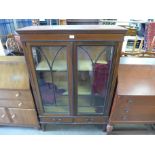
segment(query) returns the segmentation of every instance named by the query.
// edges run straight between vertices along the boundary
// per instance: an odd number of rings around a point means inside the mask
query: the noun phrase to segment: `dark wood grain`
[[[49,33],[47,34],[21,34],[20,39],[21,37],[21,41],[35,41],[33,40],[38,41],[59,41],[57,40],[62,41],[116,41],[120,42],[118,41],[123,41],[123,36],[125,35],[121,34],[74,34],[76,33],[68,34],[58,34],[60,33],[54,34]],[[70,35],[74,35],[74,39],[70,39],[69,37]]]
[[[155,79],[154,81],[155,73],[155,66],[154,59],[148,58],[121,58],[121,59],[118,72],[118,84],[112,108],[109,121],[109,126],[122,123],[133,123],[150,124],[154,124],[155,122]]]
[[[119,73],[118,84],[119,82],[118,89],[118,94],[123,95],[155,95],[155,77],[154,79],[155,73],[155,65],[151,64],[144,64],[140,65],[136,64],[132,64],[126,65],[120,64],[119,69]],[[148,62],[150,61],[152,62],[150,58],[148,58]],[[144,58],[140,58],[138,59],[142,59]]]
[[[26,59],[33,91],[35,101],[39,115],[39,119],[41,124],[107,124],[109,113],[111,106],[112,100],[114,93],[114,89],[116,84],[117,72],[120,54],[121,48],[125,33],[126,33],[126,29],[116,26],[90,25],[84,26],[47,26],[43,27],[41,26],[33,27],[29,27],[18,30],[17,31],[20,35],[21,40],[24,48],[24,52]],[[95,116],[77,115],[78,98],[77,83],[78,79],[77,58],[78,60],[77,53],[77,45],[88,45],[92,46],[97,45],[113,46],[115,50],[114,49],[113,61],[112,59],[111,77],[109,80],[107,98],[106,103],[106,109],[104,114],[100,116]],[[67,47],[67,53],[68,75],[69,101],[70,109],[70,115],[57,114],[47,113],[44,112],[40,94],[33,60],[32,51],[32,46],[60,46],[62,45]],[[71,34],[73,38],[70,37]]]
[[[113,25],[108,26],[104,25],[55,25],[51,26],[31,26],[19,29],[16,31],[20,34],[24,33],[31,33],[29,34],[34,33],[62,33],[60,34],[65,33],[91,33],[89,32],[97,34],[104,33],[114,33],[112,34],[117,33],[115,34],[124,33],[122,34],[126,33],[127,30],[124,28],[119,26]]]

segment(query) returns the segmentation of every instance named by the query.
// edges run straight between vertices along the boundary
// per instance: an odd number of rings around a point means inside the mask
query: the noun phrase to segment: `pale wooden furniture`
[[[33,99],[32,94],[30,88],[29,77],[25,61],[25,58],[22,56],[1,56],[0,59],[0,125],[10,125],[17,126],[34,127],[38,128],[40,126],[39,125]]]

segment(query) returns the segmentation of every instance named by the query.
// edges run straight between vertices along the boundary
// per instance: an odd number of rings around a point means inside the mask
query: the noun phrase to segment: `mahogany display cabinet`
[[[116,82],[119,59],[123,41],[126,29],[116,26],[90,25],[57,25],[53,26],[32,26],[16,30],[20,35],[29,72],[37,109],[38,110],[40,123],[43,127],[47,124],[103,124],[104,127],[107,123],[108,119]]]

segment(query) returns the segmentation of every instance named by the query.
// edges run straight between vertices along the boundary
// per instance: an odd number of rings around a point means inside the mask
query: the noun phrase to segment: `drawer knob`
[[[18,91],[15,96],[18,97],[20,96],[20,93]]]
[[[5,114],[3,114],[2,113],[1,118],[4,118],[5,116]]]
[[[129,99],[128,102],[129,104],[133,103],[133,100]]]
[[[127,120],[127,116],[122,116],[123,121],[124,120]]]
[[[19,104],[18,102],[18,107],[21,107],[23,103],[21,101]]]
[[[14,119],[16,115],[14,114],[12,114],[11,118]]]
[[[75,35],[69,35],[69,39],[74,39],[75,37]]]
[[[130,111],[126,109],[125,112],[128,113]]]
[[[93,122],[95,120],[91,118],[87,118],[86,121],[89,122]]]
[[[129,112],[129,109],[126,108],[124,111],[127,113]]]

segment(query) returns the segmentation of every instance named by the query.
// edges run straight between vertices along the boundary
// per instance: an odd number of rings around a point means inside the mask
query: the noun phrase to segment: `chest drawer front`
[[[14,124],[27,125],[38,126],[38,122],[37,117],[35,110],[31,109],[22,109],[12,108],[8,108],[9,112],[10,112],[10,116],[12,120],[13,125]]]
[[[18,90],[20,91],[12,90],[14,91],[8,90],[0,90],[0,99],[15,99],[28,100],[32,100],[32,95],[30,91],[29,90],[27,91],[22,91]]]
[[[21,108],[34,109],[34,104],[32,100],[31,101],[21,100],[0,100],[0,105],[1,107],[16,108]]]
[[[117,105],[125,107],[124,106],[136,105],[134,106],[155,106],[155,96],[119,96],[117,100]]]
[[[106,122],[107,120],[107,118],[102,116],[84,116],[80,117],[74,118],[74,122],[77,123],[79,123],[84,124],[82,123],[87,124],[102,124]]]
[[[0,108],[0,123],[5,123],[3,124],[8,123],[10,123],[10,121],[7,113],[5,109],[6,108]]]
[[[130,122],[148,122],[152,121],[155,122],[155,106],[139,106],[131,105],[129,108],[123,107],[118,108],[112,115],[111,120],[112,121],[128,122],[132,121]]]

